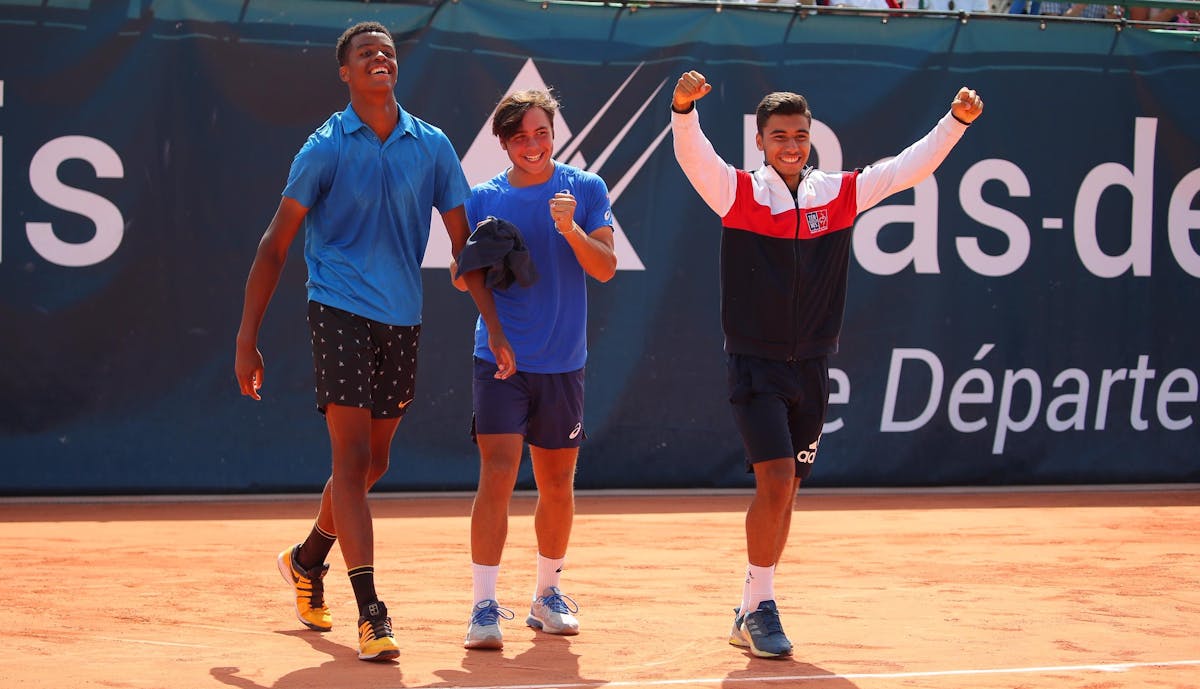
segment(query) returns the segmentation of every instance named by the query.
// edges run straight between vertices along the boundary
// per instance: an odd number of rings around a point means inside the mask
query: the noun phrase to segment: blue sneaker
[[[473,607],[463,647],[470,649],[501,649],[503,645],[502,634],[499,624],[499,619],[511,620],[516,615],[510,610],[499,606],[497,601],[490,599],[479,602]]]
[[[579,624],[573,613],[578,612],[578,607],[572,599],[562,594],[558,587],[548,587],[532,604],[530,613],[525,621],[527,625],[551,634],[564,635],[576,635],[579,631]]]
[[[745,648],[750,647],[750,642],[745,636],[742,631],[742,625],[744,617],[740,613],[740,607],[734,607],[735,616],[729,639],[730,644],[738,647]]]
[[[775,601],[768,600],[762,602],[756,611],[746,614],[741,625],[741,630],[751,651],[755,656],[769,658],[788,656],[792,654],[792,644],[784,634]]]

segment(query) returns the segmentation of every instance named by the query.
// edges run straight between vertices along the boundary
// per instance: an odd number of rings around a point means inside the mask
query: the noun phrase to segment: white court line
[[[1085,671],[1092,672],[1123,672],[1131,669],[1153,667],[1200,666],[1200,659],[1192,660],[1028,667],[876,673],[860,673],[749,677],[703,678],[638,681],[596,681],[569,683],[512,685],[460,686],[441,687],[443,689],[585,689],[597,687],[666,687],[680,685],[705,685],[724,686],[746,683],[817,681],[826,680],[885,679],[1010,674],[1052,673]]]
[[[212,646],[201,644],[196,644],[156,641],[152,640],[99,636],[95,636],[91,639],[106,641],[162,646],[194,648],[212,648]]]
[[[172,626],[224,632],[232,632],[242,634],[264,635],[271,636],[280,636],[281,633],[277,631],[264,631],[260,629],[255,629],[237,628],[226,626],[195,624],[197,623],[174,623]]]

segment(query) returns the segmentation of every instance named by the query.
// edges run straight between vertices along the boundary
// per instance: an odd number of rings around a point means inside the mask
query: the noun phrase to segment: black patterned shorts
[[[384,324],[333,307],[310,301],[308,305],[308,320],[311,332],[317,409],[323,414],[329,404],[371,409],[373,418],[402,418],[414,398],[420,326],[396,326]]]

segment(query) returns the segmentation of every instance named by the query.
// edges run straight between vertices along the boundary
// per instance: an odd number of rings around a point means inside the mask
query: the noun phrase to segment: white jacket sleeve
[[[721,159],[700,128],[698,110],[694,108],[688,113],[680,114],[672,110],[671,119],[675,156],[683,171],[699,195],[718,216],[724,217],[733,206],[736,190],[736,170]]]
[[[960,139],[967,127],[947,113],[929,133],[894,157],[878,164],[865,167],[857,178],[857,212],[862,212],[876,205],[886,197],[914,186],[933,173]]]

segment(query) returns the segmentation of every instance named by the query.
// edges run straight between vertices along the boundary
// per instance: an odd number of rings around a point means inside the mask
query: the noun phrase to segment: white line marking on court
[[[206,630],[213,630],[223,632],[233,632],[243,634],[249,634],[275,636],[280,636],[281,633],[276,631],[265,631],[257,629],[236,628],[227,626],[207,625],[192,623],[175,623],[174,626]]]
[[[150,645],[193,648],[212,648],[212,646],[201,644],[194,644],[148,640],[140,639],[97,636],[91,638],[97,640]]]
[[[875,673],[863,673],[746,677],[704,678],[635,681],[591,681],[568,683],[514,685],[450,686],[442,689],[584,689],[596,687],[664,687],[680,685],[706,685],[723,686],[748,683],[816,681],[824,680],[887,679],[983,675],[1077,672],[1124,672],[1132,669],[1154,667],[1200,666],[1200,659],[1191,660],[1027,667]]]

